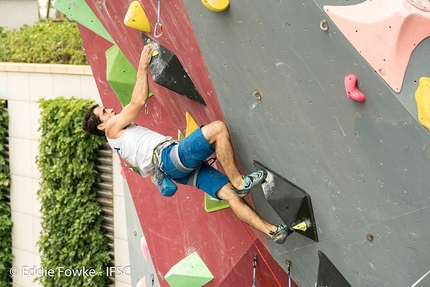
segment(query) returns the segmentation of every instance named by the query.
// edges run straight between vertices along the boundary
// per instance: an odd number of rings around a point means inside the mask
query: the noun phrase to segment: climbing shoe
[[[286,240],[289,235],[293,232],[286,224],[280,224],[282,225],[277,225],[277,229],[275,232],[271,231],[270,232],[271,239],[278,244],[283,244]]]
[[[232,187],[232,188],[236,193],[238,196],[242,198],[248,195],[249,191],[256,186],[261,183],[266,179],[267,175],[267,171],[262,169],[259,170],[246,176],[243,176],[244,181],[244,185],[243,189],[238,189],[233,186]]]

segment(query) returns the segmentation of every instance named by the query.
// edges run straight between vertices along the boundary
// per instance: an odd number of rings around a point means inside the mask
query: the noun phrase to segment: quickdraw
[[[292,263],[291,261],[287,259],[285,262],[287,266],[288,283],[288,287],[289,287],[293,286],[291,284],[291,267]]]
[[[145,105],[145,114],[148,115],[149,113],[148,104],[148,100],[146,100]]]
[[[257,256],[255,253],[253,256],[253,283],[252,287],[256,287],[257,286],[256,283],[256,276],[257,260]]]
[[[157,20],[157,22],[154,29],[154,36],[155,38],[159,38],[163,34],[162,29],[162,25],[160,19],[160,14],[161,0],[158,0]],[[159,29],[159,34],[158,32]]]

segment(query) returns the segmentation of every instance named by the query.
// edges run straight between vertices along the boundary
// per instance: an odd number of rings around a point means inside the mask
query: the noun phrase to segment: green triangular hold
[[[204,201],[204,205],[206,212],[211,212],[227,208],[231,207],[230,206],[228,202],[224,200],[220,200],[216,199],[205,193]],[[198,125],[189,113],[187,111],[186,116],[186,120],[187,124],[186,129],[186,135],[184,135],[179,129],[178,132],[178,140],[180,141],[184,139],[185,137],[189,135],[198,128]]]
[[[119,99],[123,107],[130,102],[136,79],[136,71],[117,45],[114,45],[105,52],[107,65],[106,63],[107,69],[106,74],[107,80],[112,88]]]
[[[178,141],[180,141],[184,139],[185,137],[183,133],[178,129]]]
[[[206,212],[211,212],[227,208],[231,207],[230,206],[228,202],[224,200],[220,200],[216,199],[205,193],[204,205],[205,207]]]
[[[126,57],[122,52],[117,45],[115,45],[105,51],[107,65],[107,69],[106,73],[108,82],[114,91],[121,103],[123,107],[130,102],[136,79],[136,71]],[[148,97],[152,96],[153,94],[150,90]]]
[[[116,44],[108,32],[85,1],[86,0],[54,0],[53,6],[56,9],[87,28],[92,31],[114,44]]]
[[[212,280],[214,277],[210,271],[200,257],[196,252],[195,252],[183,259],[172,267],[165,276],[166,281],[168,282],[171,287],[199,287],[203,286]]]

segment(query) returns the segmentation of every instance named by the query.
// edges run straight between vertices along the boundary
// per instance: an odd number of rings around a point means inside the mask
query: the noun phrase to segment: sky
[[[39,6],[39,10],[40,16],[42,19],[46,18],[47,8],[47,4],[49,0],[38,0]],[[51,3],[50,16],[52,18],[56,17],[55,16],[55,10]]]

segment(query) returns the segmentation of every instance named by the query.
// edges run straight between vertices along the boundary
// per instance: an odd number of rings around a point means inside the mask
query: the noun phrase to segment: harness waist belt
[[[170,145],[177,142],[176,140],[170,139],[172,140],[167,140],[160,143],[154,148],[153,155],[153,162],[157,167],[161,161],[161,153],[164,149],[165,148]]]

